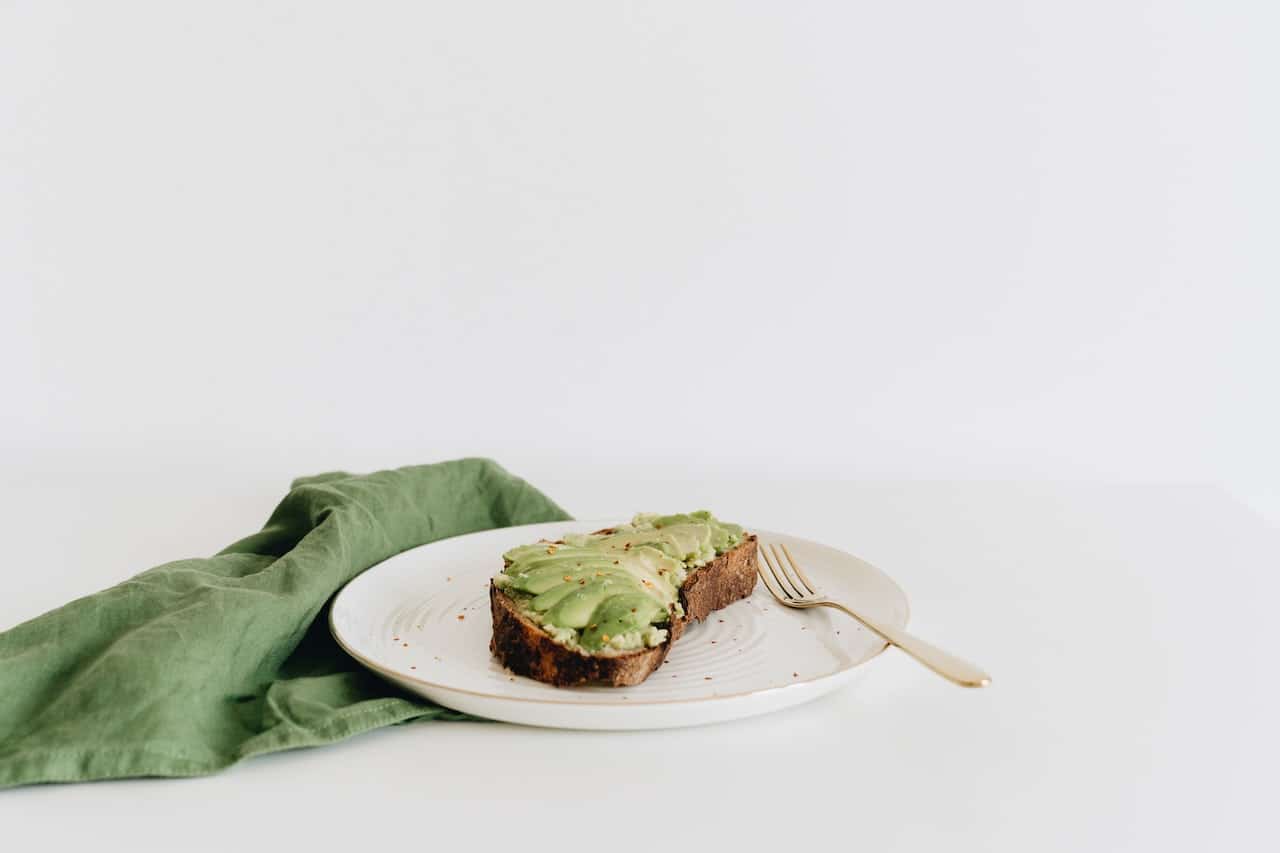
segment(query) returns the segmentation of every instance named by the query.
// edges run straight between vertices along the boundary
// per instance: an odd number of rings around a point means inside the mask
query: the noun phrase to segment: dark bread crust
[[[703,620],[712,612],[750,595],[754,589],[757,576],[757,537],[748,534],[740,544],[690,573],[680,591],[685,614],[672,620],[667,640],[657,646],[609,656],[588,654],[567,648],[557,643],[536,624],[520,612],[514,601],[491,581],[490,590],[493,631],[490,648],[501,664],[513,672],[558,686],[571,686],[591,683],[618,686],[638,685],[661,665],[689,622]]]

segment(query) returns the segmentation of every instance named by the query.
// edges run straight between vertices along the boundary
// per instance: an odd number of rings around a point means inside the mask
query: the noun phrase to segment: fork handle
[[[822,603],[840,610],[847,614],[887,642],[897,647],[934,672],[961,686],[970,687],[986,687],[991,680],[988,674],[976,666],[936,647],[903,630],[885,626],[873,621],[837,602],[828,601]]]

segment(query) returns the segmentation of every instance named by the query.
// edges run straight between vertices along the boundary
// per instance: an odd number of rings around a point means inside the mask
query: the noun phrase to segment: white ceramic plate
[[[450,708],[491,719],[546,727],[614,730],[668,728],[737,719],[793,706],[817,698],[852,681],[861,665],[882,652],[886,645],[845,615],[832,610],[795,611],[778,605],[759,582],[752,597],[713,613],[706,623],[689,625],[664,664],[643,683],[633,687],[558,688],[509,673],[492,658],[488,647],[491,631],[488,580],[501,566],[501,554],[509,548],[543,538],[556,539],[566,532],[591,532],[614,522],[598,521],[558,522],[490,530],[435,542],[397,555],[363,573],[338,593],[331,610],[331,629],[339,644],[361,663],[392,682]],[[908,618],[907,599],[899,587],[875,567],[846,553],[802,539],[748,527],[764,542],[785,543],[818,587],[831,596],[853,602],[873,618],[892,626],[904,627]]]

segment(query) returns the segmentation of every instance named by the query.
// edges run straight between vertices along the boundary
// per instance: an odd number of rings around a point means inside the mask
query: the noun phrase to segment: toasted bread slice
[[[672,618],[667,639],[657,646],[612,654],[590,654],[558,644],[537,624],[523,614],[514,600],[491,581],[490,590],[493,631],[490,648],[500,663],[513,672],[558,686],[571,686],[591,683],[618,686],[638,685],[661,665],[689,622],[703,620],[712,612],[750,595],[755,587],[757,575],[757,537],[748,533],[741,543],[691,572],[679,592],[685,615]]]

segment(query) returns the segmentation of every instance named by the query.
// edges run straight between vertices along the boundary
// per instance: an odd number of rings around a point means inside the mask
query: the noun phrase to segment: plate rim
[[[764,687],[749,691],[692,698],[640,701],[623,704],[613,701],[590,701],[518,697],[446,685],[387,669],[354,650],[344,642],[335,622],[334,613],[341,598],[352,584],[391,559],[434,544],[493,532],[562,523],[571,524],[611,524],[607,519],[567,519],[559,521],[540,522],[491,528],[445,537],[404,550],[372,565],[344,584],[331,601],[327,620],[330,634],[341,649],[363,666],[392,681],[407,681],[436,690],[503,702],[580,707],[608,708],[623,712],[652,708],[659,708],[715,701],[728,701],[766,694],[777,694],[792,688],[821,685],[852,674],[884,653],[891,645],[883,640],[871,654],[847,667],[834,672],[780,686]],[[779,535],[837,551],[870,567],[896,590],[903,602],[903,619],[901,624],[891,626],[903,630],[910,621],[910,601],[904,590],[892,577],[875,565],[849,552],[806,538],[750,526],[743,525],[744,529],[763,539],[768,534]]]

